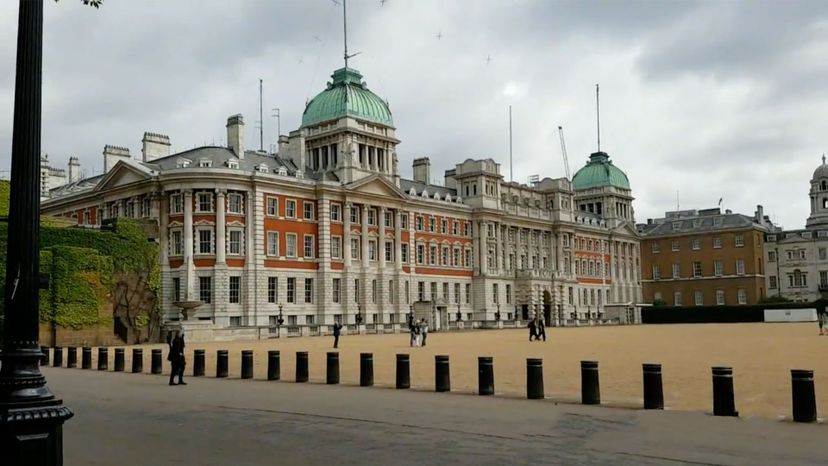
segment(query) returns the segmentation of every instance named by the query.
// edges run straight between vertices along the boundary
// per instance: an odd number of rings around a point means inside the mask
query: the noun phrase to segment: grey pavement
[[[550,464],[573,465],[650,465],[654,464],[777,465],[826,464],[828,427],[822,424],[803,425],[781,420],[717,418],[704,413],[638,410],[557,404],[549,400],[534,400],[361,387],[240,380],[189,378],[187,386],[168,386],[166,377],[43,367],[50,387],[76,414],[64,427],[65,465],[358,465],[525,465]]]

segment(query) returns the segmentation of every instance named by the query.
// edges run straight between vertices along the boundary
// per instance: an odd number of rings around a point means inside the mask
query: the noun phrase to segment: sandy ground
[[[547,329],[547,342],[528,342],[528,331],[510,330],[429,334],[426,347],[409,348],[407,334],[387,335],[344,335],[339,344],[341,383],[359,384],[359,352],[374,353],[374,377],[376,386],[393,386],[395,379],[395,353],[410,353],[412,388],[434,390],[434,355],[450,355],[452,391],[473,392],[477,391],[477,356],[494,356],[495,388],[498,395],[525,396],[526,358],[543,358],[546,396],[566,402],[578,402],[580,398],[580,360],[599,360],[602,403],[616,406],[640,406],[642,401],[642,363],[662,363],[665,404],[668,409],[712,411],[711,366],[733,366],[736,406],[741,416],[791,417],[790,369],[814,369],[818,414],[828,399],[828,337],[819,337],[816,324],[759,324],[740,324],[619,326]],[[281,380],[293,381],[295,368],[295,351],[309,351],[310,382],[325,382],[326,351],[331,351],[333,337],[308,337],[239,342],[190,342],[187,346],[187,377],[192,373],[193,349],[206,349],[206,375],[215,376],[216,349],[228,349],[230,378],[240,377],[240,350],[254,350],[254,379],[266,378],[267,350],[281,350]],[[164,348],[164,374],[169,372],[165,345],[144,346],[144,371],[150,371],[150,348]],[[131,349],[126,350],[126,371],[131,368]],[[113,368],[114,349],[109,348],[109,371]],[[97,350],[93,350],[93,369],[96,365]]]

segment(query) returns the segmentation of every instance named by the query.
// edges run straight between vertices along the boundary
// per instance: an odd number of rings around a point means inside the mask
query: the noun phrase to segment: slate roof
[[[450,195],[452,199],[456,199],[457,195],[456,189],[447,188],[447,187],[423,183],[418,181],[404,179],[400,179],[400,189],[407,195],[413,186],[417,195],[421,195],[423,189],[427,189],[428,197],[432,199],[436,191],[441,199],[445,199],[447,193]]]
[[[708,232],[712,231],[754,227],[768,231],[768,227],[755,221],[754,217],[736,213],[721,213],[719,209],[708,209],[700,211],[685,211],[680,215],[674,212],[668,213],[667,217],[655,220],[651,223],[635,225],[641,235],[649,237]]]

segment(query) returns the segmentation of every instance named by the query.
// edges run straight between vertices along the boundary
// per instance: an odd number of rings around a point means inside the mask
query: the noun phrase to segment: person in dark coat
[[[533,340],[537,339],[537,333],[536,324],[534,319],[531,319],[528,325],[529,331],[529,341],[533,341]]]
[[[183,380],[183,376],[185,365],[185,358],[184,353],[185,343],[183,333],[179,333],[176,337],[171,340],[170,345],[170,349],[168,359],[171,363],[172,368],[170,374],[169,385],[187,385]],[[178,379],[178,384],[174,380],[177,375]]]
[[[335,322],[333,329],[334,343],[333,348],[338,348],[338,344],[339,338],[341,334],[342,324],[339,322]]]
[[[543,341],[546,341],[546,337],[545,326],[546,328],[545,319],[541,317],[538,322],[537,329],[537,340],[540,340],[542,338]]]

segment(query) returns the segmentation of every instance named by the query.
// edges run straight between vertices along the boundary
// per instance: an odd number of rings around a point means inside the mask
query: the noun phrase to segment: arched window
[[[823,209],[828,208],[828,198],[823,198],[822,201],[822,207]]]
[[[821,185],[821,189],[824,190],[828,189],[828,183],[824,180],[822,180]]]

